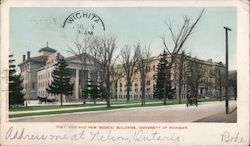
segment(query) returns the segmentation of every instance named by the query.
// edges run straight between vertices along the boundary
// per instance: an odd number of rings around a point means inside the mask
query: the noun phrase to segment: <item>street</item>
[[[231,113],[228,115],[225,114],[225,102],[221,101],[221,102],[215,101],[217,102],[207,102],[199,103],[198,107],[194,106],[189,106],[187,108],[185,104],[177,105],[170,105],[154,107],[142,107],[136,108],[120,109],[107,111],[98,111],[77,113],[73,113],[57,115],[52,115],[33,117],[27,117],[14,119],[10,119],[11,122],[237,122],[237,118],[236,101],[230,101],[229,104],[230,109],[229,110]]]

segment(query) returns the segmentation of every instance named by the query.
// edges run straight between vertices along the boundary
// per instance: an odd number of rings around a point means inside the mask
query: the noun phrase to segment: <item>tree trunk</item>
[[[219,90],[220,101],[222,101],[222,85],[220,85]]]
[[[127,84],[127,90],[126,94],[127,102],[129,102],[130,98],[129,91],[130,93],[130,85]]]
[[[196,86],[195,93],[194,97],[195,96],[197,99],[198,97],[198,86]]]
[[[182,82],[180,78],[179,81],[179,89],[178,93],[179,97],[179,102],[177,103],[181,104],[181,94],[182,88],[181,90],[182,86]]]
[[[118,99],[117,92],[117,88],[118,84],[117,86],[118,80],[118,78],[115,83],[115,94],[116,102]]]
[[[143,80],[142,87],[142,106],[146,105],[145,104],[145,80]],[[145,79],[145,78],[144,77],[144,79]]]
[[[167,78],[167,74],[166,76],[163,83],[163,88],[164,92],[163,90],[163,96],[164,100],[163,105],[166,105],[167,94],[166,96],[167,92],[166,89],[167,91],[166,87],[167,89],[167,84],[166,80]],[[165,73],[167,73],[167,69],[165,69]]]
[[[107,94],[107,98],[106,99],[108,109],[109,107],[110,109],[110,100],[108,92]]]
[[[110,108],[110,91],[109,80],[108,78],[106,81],[106,94],[107,98],[106,96],[107,107]],[[109,78],[110,74],[108,72],[107,77]]]
[[[163,105],[166,105],[166,97],[167,99],[166,92],[166,80],[164,80],[164,84],[163,87],[164,85],[163,90],[164,88],[163,96],[164,100]]]
[[[60,94],[60,104],[62,107],[62,94]]]
[[[81,66],[81,79],[82,77],[81,81],[81,85],[82,91],[81,92],[81,96],[83,100],[83,104],[86,104],[84,95],[83,94],[84,86],[83,82],[84,84],[84,75],[83,71],[84,73],[83,66]]]

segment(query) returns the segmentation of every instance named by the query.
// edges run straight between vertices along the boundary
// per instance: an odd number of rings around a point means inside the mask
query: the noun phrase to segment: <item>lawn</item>
[[[21,111],[25,111],[38,110],[47,110],[58,109],[67,108],[82,107],[97,106],[102,105],[106,105],[106,103],[98,103],[98,102],[95,104],[74,104],[59,106],[61,105],[48,105],[34,106],[22,107],[12,108],[8,111],[14,112],[19,111],[17,112]],[[126,104],[134,104],[139,103],[137,104],[141,103],[141,100],[132,100],[128,102],[125,101],[127,100],[123,100],[121,101],[111,101],[111,105]],[[151,102],[161,102],[161,100],[148,100],[150,101],[146,101],[150,103]]]
[[[111,107],[109,108],[107,108],[105,103],[98,104],[81,104],[63,105],[62,107],[59,105],[54,105],[38,106],[24,107],[20,107],[13,109],[9,110],[12,112],[19,111],[26,111],[39,110],[47,110],[60,109],[64,108],[65,110],[61,111],[49,111],[43,112],[25,113],[15,114],[9,115],[9,118],[22,117],[29,116],[48,115],[56,114],[71,113],[82,112],[95,111],[112,110],[117,109],[121,109],[132,108],[141,107],[141,101],[139,100],[132,100],[128,102],[124,101],[112,101],[111,103]],[[151,101],[146,101],[146,104],[143,106],[145,107],[156,106],[163,106],[163,101],[161,100],[149,100]],[[167,105],[171,105],[178,104],[178,99],[173,99],[175,100],[167,100]],[[200,99],[197,101],[202,102],[213,101],[217,101],[219,100],[204,99]],[[72,108],[73,107],[92,107],[90,108],[76,109],[72,109],[66,110],[68,108]],[[184,100],[182,100],[181,104],[185,104],[186,102],[185,98]],[[101,107],[99,106],[102,105]]]
[[[81,107],[86,107],[100,105],[107,105],[103,103],[101,104],[79,104],[63,105],[64,106],[56,105],[50,105],[36,106],[32,106],[24,107],[26,106],[22,107],[12,108],[8,111],[14,112],[17,111],[19,112],[20,111],[24,111],[39,110],[47,110],[66,108]]]
[[[19,114],[9,115],[9,118],[20,117],[28,116],[45,115],[57,114],[70,113],[82,112],[95,111],[111,110],[118,109],[122,109],[129,108],[140,107],[142,106],[138,103],[139,104],[128,105],[126,104],[122,105],[116,104],[118,105],[114,105],[109,108],[105,106],[103,107],[97,107],[93,106],[93,108],[81,109],[72,110],[56,111],[40,112],[33,113],[29,113]],[[144,107],[155,106],[162,106],[162,103],[149,103],[144,106]]]

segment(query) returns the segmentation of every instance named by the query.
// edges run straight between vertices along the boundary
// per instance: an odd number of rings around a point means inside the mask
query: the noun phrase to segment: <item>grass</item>
[[[63,105],[62,107],[59,105],[51,105],[41,106],[21,107],[9,110],[12,111],[21,111],[40,110],[53,109],[57,109],[66,108],[64,109],[75,107],[87,107],[91,106],[92,108],[79,109],[58,111],[37,112],[33,113],[24,113],[9,115],[9,118],[22,117],[28,116],[47,115],[57,114],[70,113],[82,112],[95,111],[102,111],[107,110],[122,109],[129,108],[142,107],[141,105],[141,101],[139,100],[132,100],[128,102],[124,101],[112,101],[111,103],[111,107],[109,108],[106,107],[106,103],[96,104],[85,104]],[[146,101],[146,104],[143,106],[145,107],[156,106],[163,106],[163,101],[161,100],[149,100],[151,101]],[[167,105],[171,105],[178,104],[178,99],[173,99],[175,100],[167,100],[166,106]],[[198,102],[217,101],[219,100],[211,99],[198,99]],[[186,103],[186,99],[181,100],[181,104],[185,104]],[[99,106],[101,105],[105,105],[102,107],[96,107],[94,106]]]
[[[102,111],[107,110],[122,109],[138,107],[142,107],[141,106],[140,104],[130,105],[126,105],[126,104],[122,106],[112,106],[109,108],[105,106],[106,107],[96,107],[85,109],[70,110],[60,111],[51,111],[45,112],[29,113],[19,114],[9,115],[9,118],[21,117],[28,116],[46,115],[58,114],[69,113],[85,112],[92,111]],[[162,103],[151,103],[144,105],[144,107],[155,106],[162,106]]]
[[[100,105],[107,105],[103,103],[101,104],[80,104],[64,105],[63,106],[57,105],[52,105],[36,106],[20,107],[15,108],[11,108],[10,110],[11,112],[20,111],[24,111],[39,110],[43,110],[58,109],[66,108],[81,107],[86,107]]]
[[[106,103],[98,103],[97,101],[97,104],[74,104],[59,106],[61,105],[50,105],[36,106],[32,106],[24,107],[26,106],[22,107],[12,108],[8,111],[15,112],[24,111],[41,110],[47,110],[58,109],[67,108],[82,107],[97,106],[102,105],[106,105]],[[120,101],[111,101],[111,105],[126,104],[141,103],[141,100],[132,100],[128,102],[125,101],[127,100],[124,100]],[[160,102],[160,100],[148,100],[150,101],[146,101],[149,102]]]

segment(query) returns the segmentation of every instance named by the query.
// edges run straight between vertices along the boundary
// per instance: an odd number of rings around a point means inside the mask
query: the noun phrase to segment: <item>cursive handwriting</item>
[[[104,141],[102,142],[107,141],[126,141],[130,142],[130,138],[129,137],[119,136],[112,135],[112,133],[110,130],[106,133],[107,132],[103,133],[98,132],[100,131],[94,132],[90,132],[91,140],[92,141],[96,141],[94,140],[100,141]]]
[[[15,140],[13,139],[22,140],[49,140],[47,139],[54,140],[67,140],[68,138],[69,137],[65,134],[61,135],[62,134],[46,134],[48,135],[42,134],[29,134],[25,132],[25,128],[22,128],[21,132],[17,129],[12,128],[14,127],[10,127],[7,132],[5,136],[5,139]]]
[[[124,142],[128,143],[133,142],[137,142],[158,141],[163,141],[178,142],[182,139],[179,136],[174,133],[172,133],[164,134],[157,131],[151,132],[141,130],[133,131],[130,134],[122,135],[117,132],[111,130],[105,131],[107,130],[83,130],[79,132],[65,133],[52,134],[50,133],[33,133],[29,131],[28,130],[27,132],[25,128],[17,129],[19,128],[10,127],[7,131],[5,135],[5,139],[8,140],[27,140],[34,141],[39,140],[37,141],[56,140],[63,140],[78,141],[82,140],[83,141],[88,141],[109,142]]]
[[[233,135],[231,134],[227,131],[226,131],[222,134],[221,135],[221,142],[230,143],[234,142],[235,143],[243,143],[244,142],[244,138],[242,136],[241,138],[238,131],[237,133]]]
[[[169,141],[178,142],[180,141],[180,137],[176,135],[174,134],[176,133],[173,133],[168,136],[162,135],[158,132],[157,131],[147,134],[145,134],[143,130],[140,130],[134,133],[134,137],[133,137],[135,141],[164,141],[162,140]]]

